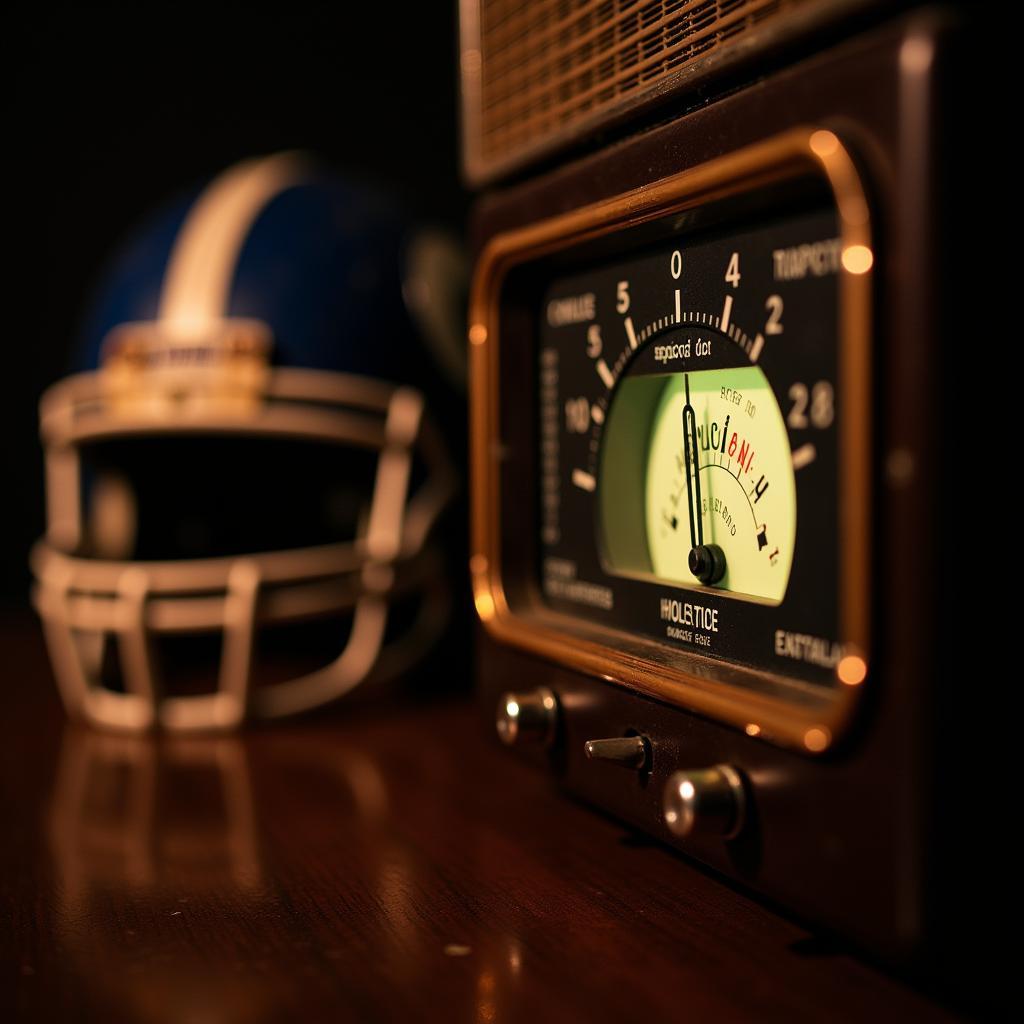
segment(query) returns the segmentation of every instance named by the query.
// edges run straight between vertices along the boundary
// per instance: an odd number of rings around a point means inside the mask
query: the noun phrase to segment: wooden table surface
[[[224,738],[162,740],[106,735],[64,723],[35,622],[19,618],[0,629],[3,653],[2,802],[0,970],[2,1019],[210,1022],[353,1020],[529,1021],[944,1020],[949,1015],[926,997],[825,943],[670,852],[564,797],[489,741],[469,701],[432,706],[363,708]]]

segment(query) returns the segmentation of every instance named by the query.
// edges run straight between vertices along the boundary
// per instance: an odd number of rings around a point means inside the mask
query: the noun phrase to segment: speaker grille
[[[478,184],[598,125],[662,87],[669,80],[705,65],[722,51],[749,49],[763,27],[786,21],[802,9],[827,7],[829,0],[464,0],[461,15],[465,161],[469,178]]]

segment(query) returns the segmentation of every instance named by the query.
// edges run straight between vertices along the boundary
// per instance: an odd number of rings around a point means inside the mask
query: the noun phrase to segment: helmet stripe
[[[246,237],[263,208],[280,193],[301,182],[309,166],[299,153],[287,152],[272,156],[244,161],[222,173],[199,196],[180,228],[169,258],[162,288],[158,318],[169,336],[193,339],[224,318],[237,262]]]

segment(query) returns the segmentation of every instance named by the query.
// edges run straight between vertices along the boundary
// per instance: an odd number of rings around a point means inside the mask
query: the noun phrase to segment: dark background
[[[416,217],[460,228],[466,201],[458,177],[455,3],[389,4],[312,3],[294,0],[265,11],[252,4],[151,3],[130,9],[71,4],[43,5],[8,20],[5,94],[7,254],[15,272],[7,276],[0,449],[2,456],[5,538],[0,547],[0,606],[25,605],[28,594],[27,552],[43,525],[42,461],[36,430],[36,401],[47,385],[64,374],[80,317],[110,255],[124,236],[155,204],[243,157],[293,147],[308,149],[356,180],[368,180],[399,193]]]

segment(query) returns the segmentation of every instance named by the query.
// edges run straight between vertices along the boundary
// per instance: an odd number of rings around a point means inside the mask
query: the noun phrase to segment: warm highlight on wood
[[[364,707],[238,736],[149,738],[99,732],[65,723],[36,628],[28,619],[8,622],[1,635],[9,677],[18,680],[0,727],[5,840],[0,845],[0,868],[5,886],[0,955],[14,984],[2,991],[4,1020],[267,1021],[516,1021],[651,1020],[778,1021],[947,1020],[935,1004],[712,878],[689,861],[560,795],[550,782],[498,750],[467,701],[423,707]]]

